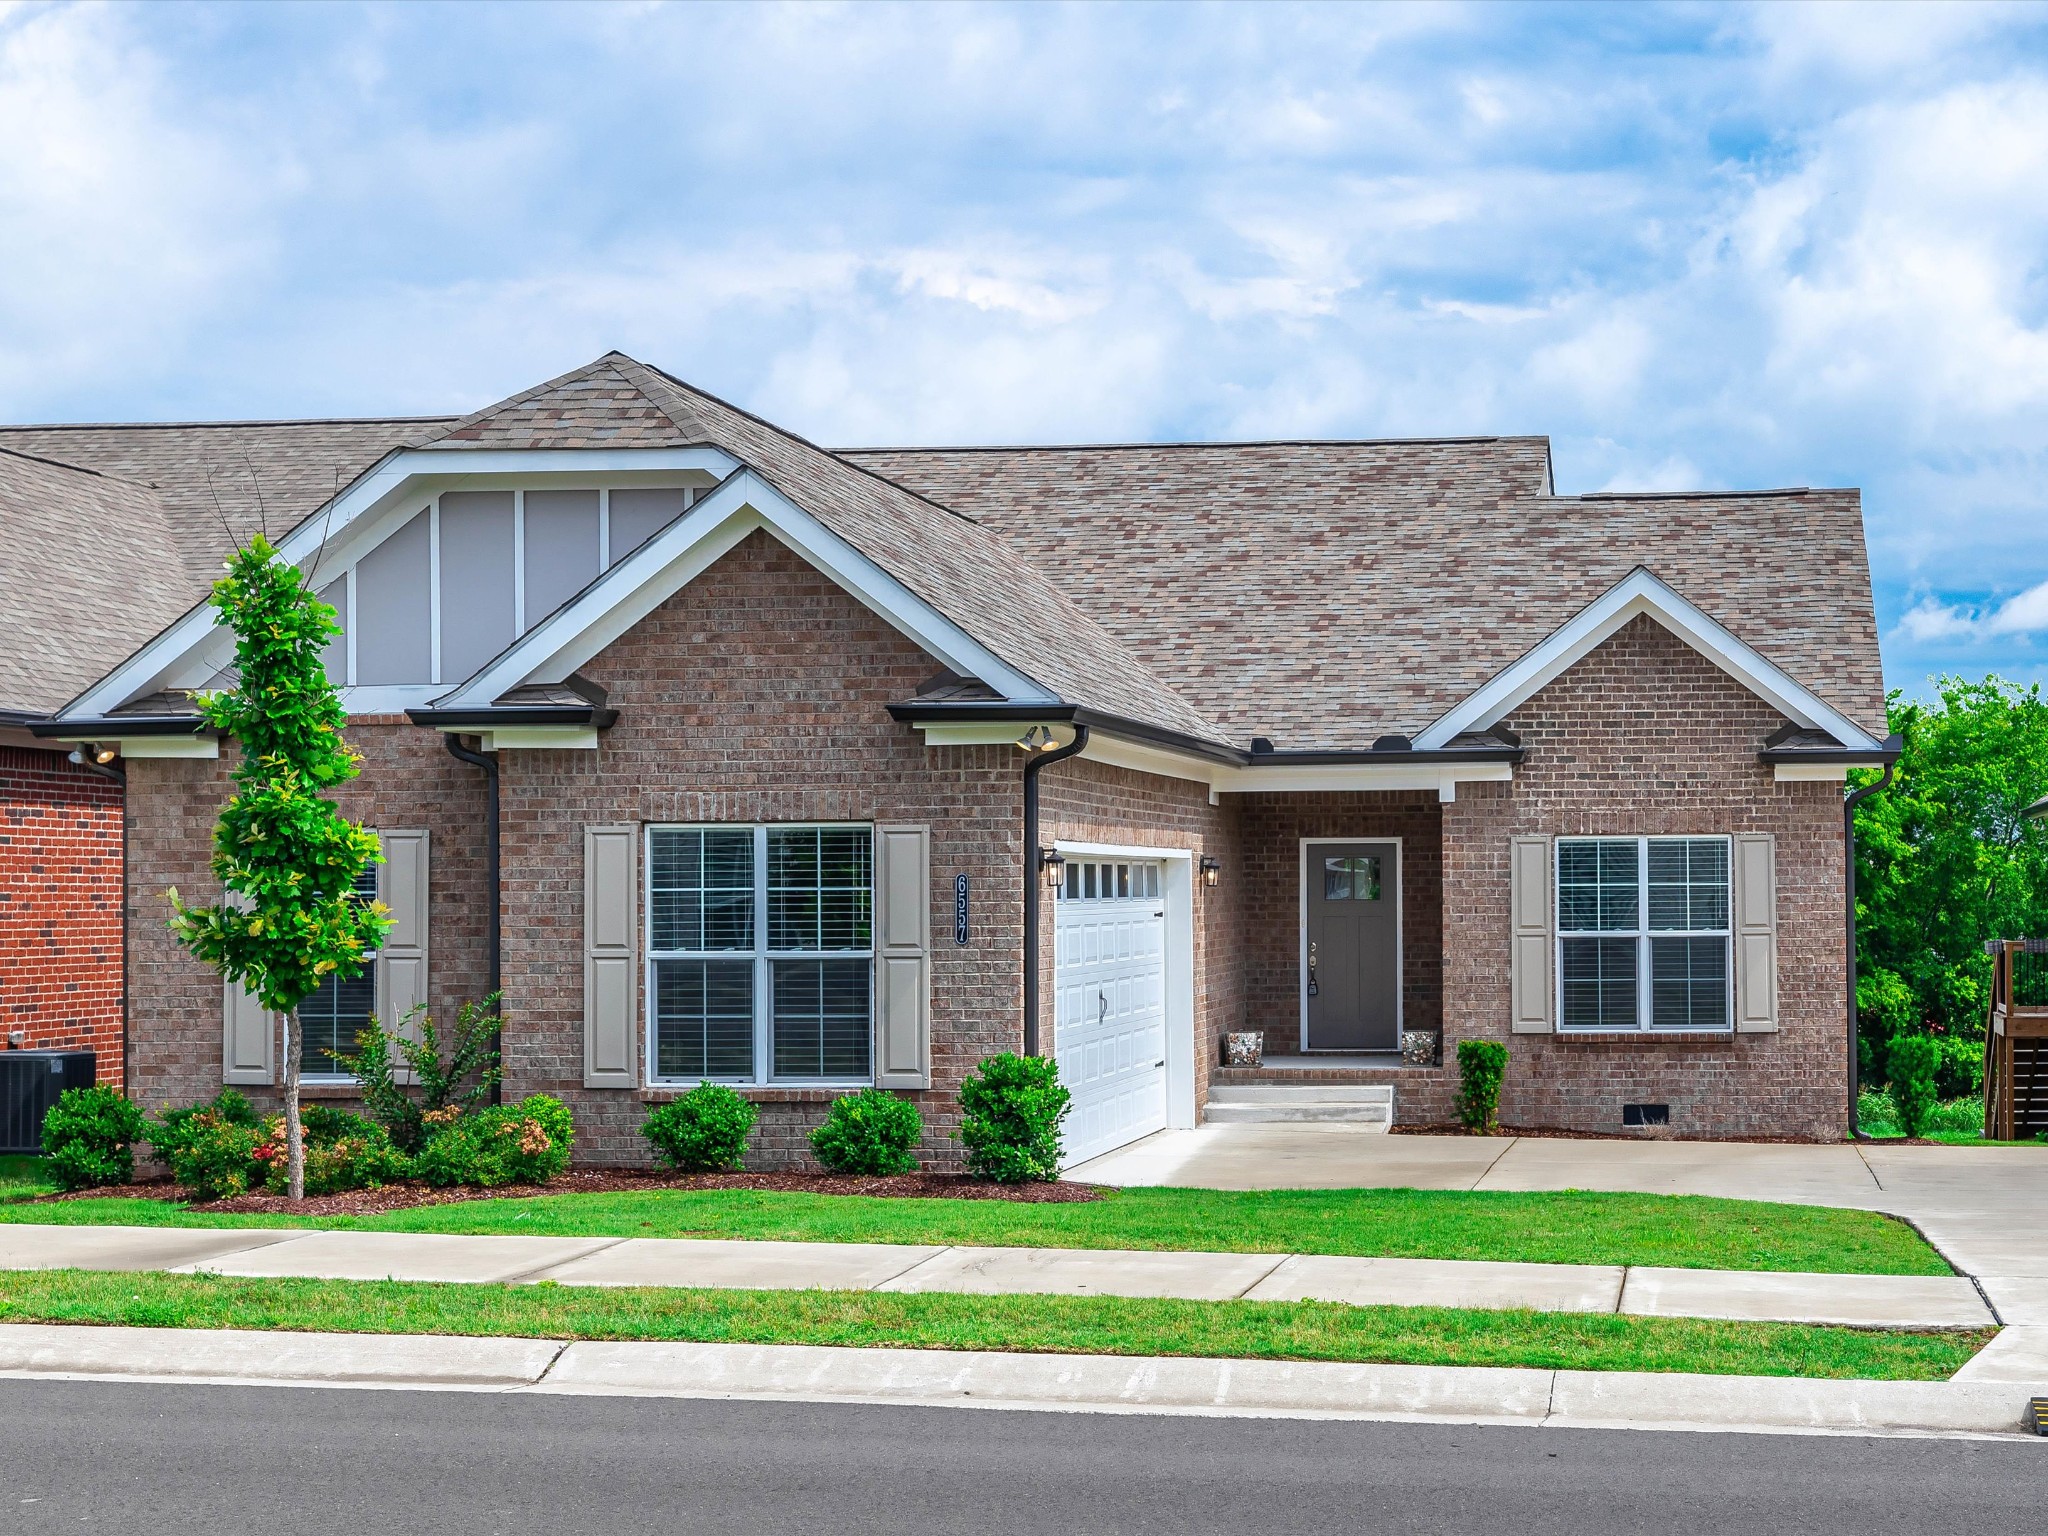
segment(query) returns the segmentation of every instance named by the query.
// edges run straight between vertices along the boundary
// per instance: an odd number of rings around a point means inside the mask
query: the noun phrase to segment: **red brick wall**
[[[1509,716],[1528,750],[1512,784],[1461,786],[1457,803],[1443,808],[1446,1057],[1462,1037],[1506,1040],[1511,1051],[1501,1117],[1509,1125],[1572,1127],[1620,1134],[1624,1102],[1669,1103],[1672,1135],[1839,1137],[1846,1127],[1841,803],[1838,783],[1777,783],[1755,754],[1783,717],[1651,621],[1640,617]],[[1732,1036],[1585,1038],[1509,1034],[1509,839],[1514,834],[1722,834],[1742,830],[1776,834],[1780,1031]],[[1449,1076],[1430,1091],[1397,1092],[1399,1118],[1411,1122],[1449,1119]]]
[[[1107,845],[1191,850],[1191,860],[1211,855],[1220,861],[1219,884],[1211,890],[1197,882],[1193,890],[1195,1005],[1195,1089],[1197,1106],[1206,1102],[1210,1069],[1220,1060],[1220,1033],[1240,1027],[1245,1013],[1242,927],[1245,863],[1233,805],[1210,806],[1207,785],[1080,760],[1068,760],[1045,769],[1040,776],[1040,838],[1048,846],[1060,840]],[[1055,998],[1054,903],[1043,904],[1039,938],[1042,1048],[1050,1055],[1055,1043]]]
[[[121,786],[67,761],[63,753],[0,745],[0,1019],[5,1019],[0,1044],[19,1032],[23,1048],[93,1049],[100,1083],[122,1086]]]
[[[1241,806],[1241,840],[1245,853],[1245,964],[1249,1024],[1265,1032],[1268,1054],[1288,1054],[1300,1050],[1302,838],[1401,838],[1402,903],[1403,1023],[1406,1028],[1436,1027],[1442,1023],[1442,909],[1441,816],[1434,791],[1414,792],[1253,795],[1229,797]]]

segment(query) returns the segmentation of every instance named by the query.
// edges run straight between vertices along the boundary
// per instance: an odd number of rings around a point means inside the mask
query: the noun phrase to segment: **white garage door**
[[[1078,1163],[1165,1127],[1167,1120],[1164,942],[1164,907],[1159,864],[1070,857],[1064,886],[1055,904],[1056,970],[1055,1052],[1062,1080],[1074,1097],[1064,1137],[1068,1163]]]

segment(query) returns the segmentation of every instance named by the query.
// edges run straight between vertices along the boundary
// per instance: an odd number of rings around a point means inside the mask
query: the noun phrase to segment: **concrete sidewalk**
[[[702,1239],[570,1238],[275,1229],[210,1230],[0,1224],[0,1269],[158,1270],[222,1275],[611,1286],[650,1286],[1240,1299],[1579,1312],[1923,1329],[1991,1327],[1998,1321],[1968,1278],[1810,1274],[1247,1253],[768,1242]]]
[[[680,1343],[567,1343],[547,1340],[71,1327],[0,1324],[0,1377],[745,1399],[1090,1412],[1411,1421],[1559,1428],[1687,1429],[1728,1432],[2017,1436],[2028,1396],[2048,1392],[2048,1377],[2034,1381],[1887,1382],[1237,1360]]]

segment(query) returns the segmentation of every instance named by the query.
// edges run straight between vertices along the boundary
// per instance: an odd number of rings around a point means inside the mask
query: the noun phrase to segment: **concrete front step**
[[[1296,1103],[1305,1101],[1371,1103],[1391,1106],[1393,1099],[1393,1087],[1388,1084],[1322,1083],[1281,1084],[1262,1082],[1243,1084],[1213,1084],[1210,1093],[1210,1103]]]
[[[1391,1107],[1386,1105],[1338,1102],[1218,1104],[1211,1102],[1203,1118],[1209,1124],[1282,1123],[1318,1122],[1323,1123],[1343,1123],[1387,1127],[1391,1121]]]
[[[1389,1084],[1278,1084],[1218,1084],[1211,1089],[1205,1120],[1211,1124],[1300,1122],[1343,1123],[1387,1127],[1393,1119],[1393,1090]]]

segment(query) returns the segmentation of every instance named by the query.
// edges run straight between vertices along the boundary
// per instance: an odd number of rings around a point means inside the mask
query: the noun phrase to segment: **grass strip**
[[[268,1215],[221,1215],[160,1201],[115,1199],[0,1206],[0,1221],[214,1227],[318,1226],[356,1230],[582,1236],[713,1237],[762,1240],[1297,1253],[1833,1273],[1948,1275],[1951,1268],[1907,1224],[1875,1212],[1704,1197],[1587,1192],[1479,1192],[1394,1189],[1241,1192],[1150,1188],[1119,1191],[1098,1202],[1054,1205],[985,1200],[880,1198],[746,1190],[660,1190],[475,1201],[356,1217],[291,1218]]]
[[[0,1274],[0,1321],[155,1327],[792,1344],[1552,1368],[1906,1380],[1945,1380],[1983,1346],[1992,1331],[1929,1333],[1589,1314],[1098,1297],[674,1289],[311,1280],[56,1270]]]

